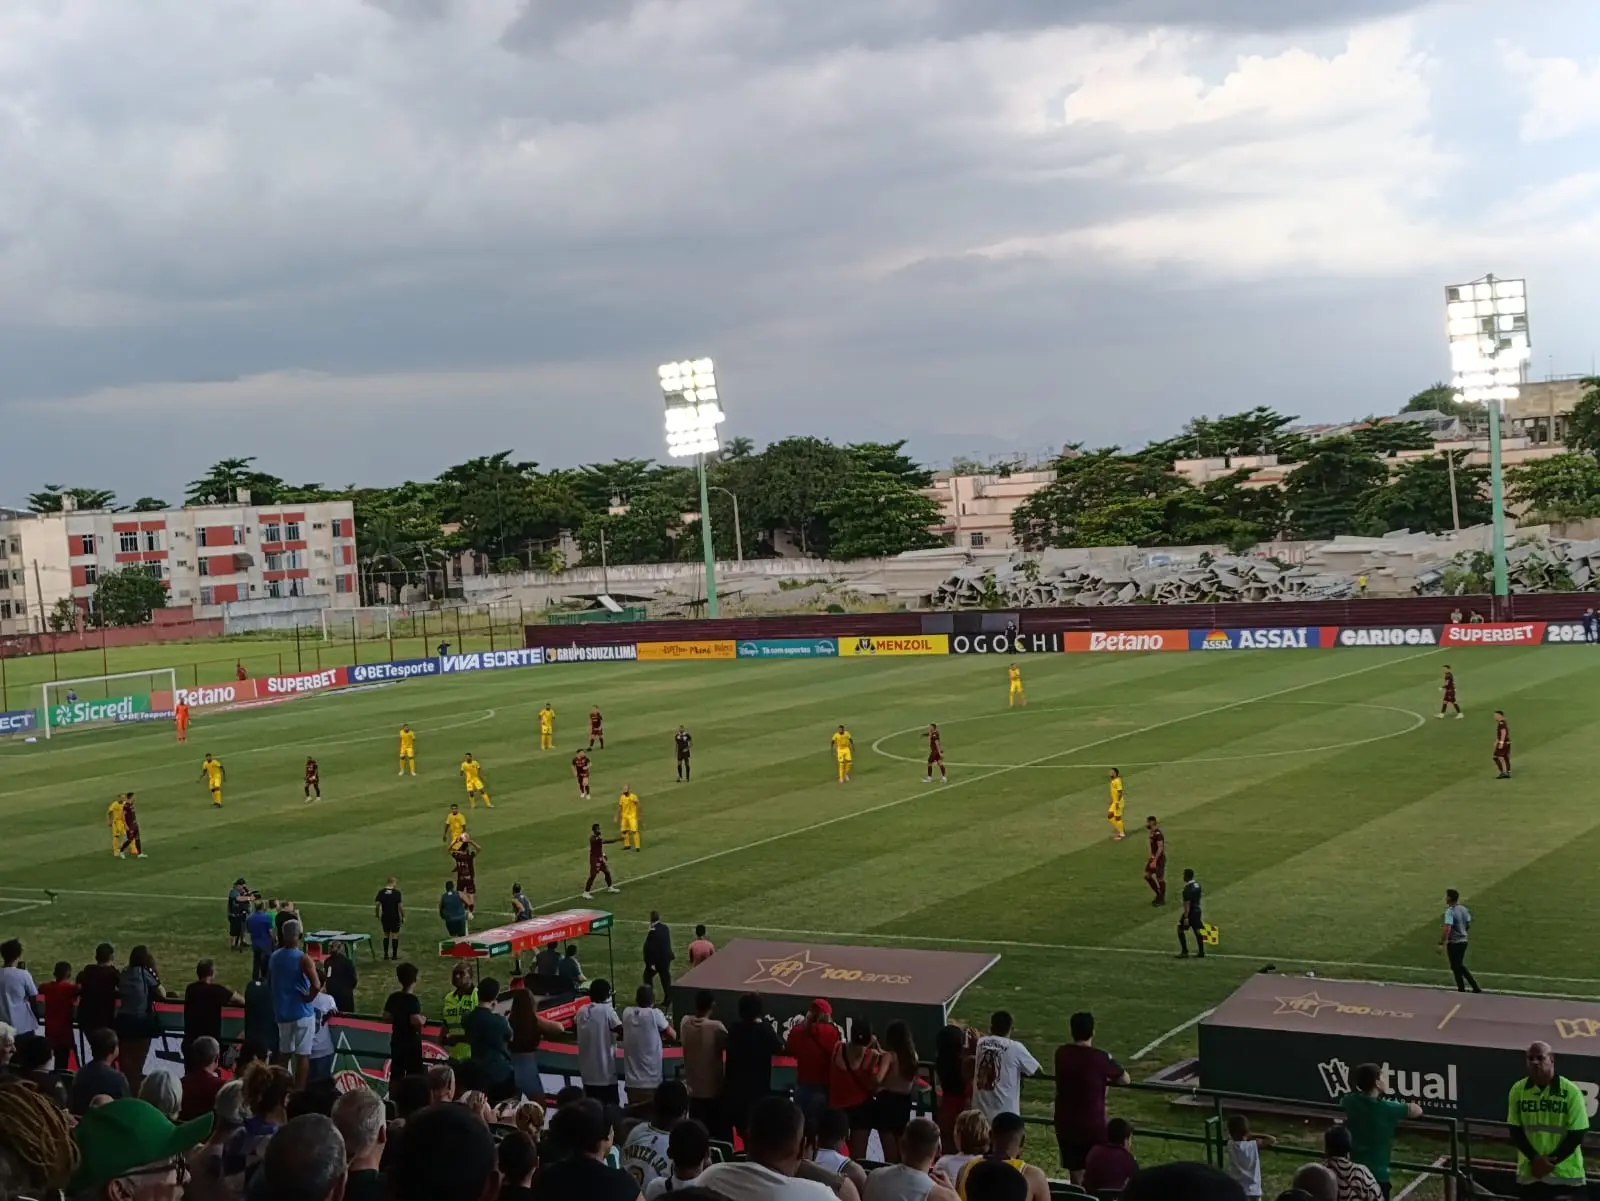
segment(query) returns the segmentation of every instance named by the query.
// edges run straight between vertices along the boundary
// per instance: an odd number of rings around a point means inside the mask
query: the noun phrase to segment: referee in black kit
[[[1202,932],[1204,922],[1202,910],[1203,889],[1192,868],[1185,868],[1182,874],[1184,883],[1181,892],[1182,909],[1177,928],[1178,939],[1180,944],[1179,958],[1189,957],[1186,932],[1191,931],[1195,934],[1197,957],[1205,958],[1205,944]]]

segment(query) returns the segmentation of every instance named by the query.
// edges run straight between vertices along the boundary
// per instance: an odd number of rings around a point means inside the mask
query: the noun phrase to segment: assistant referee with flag
[[[1204,920],[1202,910],[1203,889],[1192,868],[1185,868],[1182,873],[1184,882],[1181,893],[1182,909],[1177,928],[1180,951],[1179,957],[1189,957],[1186,932],[1192,930],[1195,935],[1198,958],[1205,958]]]

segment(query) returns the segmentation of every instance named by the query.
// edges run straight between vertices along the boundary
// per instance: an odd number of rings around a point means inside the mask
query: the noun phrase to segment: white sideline
[[[1438,653],[1437,648],[1323,678],[1305,682],[1257,696],[1250,697],[1110,735],[1029,761],[959,778],[948,785],[931,790],[926,788],[899,798],[687,860],[629,878],[622,883],[630,885],[754,849],[798,835],[808,833],[933,796],[943,796],[953,789],[980,782],[1124,739],[1311,688],[1321,686]],[[541,903],[536,908],[545,909],[563,905],[581,898],[581,894],[572,894]]]
[[[1215,1008],[1208,1008],[1190,1019],[1167,1031],[1134,1053],[1131,1058],[1130,1062],[1136,1062],[1146,1057],[1172,1038],[1198,1024],[1215,1012]]]

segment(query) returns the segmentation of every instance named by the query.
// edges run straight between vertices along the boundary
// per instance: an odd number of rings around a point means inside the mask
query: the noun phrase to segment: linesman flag
[[[1215,946],[1220,942],[1220,930],[1215,924],[1206,923],[1198,932],[1199,939],[1206,943]]]

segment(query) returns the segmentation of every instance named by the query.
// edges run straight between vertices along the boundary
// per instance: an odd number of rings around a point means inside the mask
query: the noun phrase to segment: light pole
[[[697,462],[706,581],[707,615],[713,619],[719,616],[715,579],[715,559],[710,521],[708,489],[704,457],[720,448],[718,427],[725,418],[719,403],[713,361],[709,358],[664,364],[658,368],[658,379],[665,401],[665,428],[669,455],[676,457],[695,457]]]
[[[713,492],[719,492],[729,497],[732,503],[736,542],[736,551],[737,561],[742,563],[744,558],[742,550],[742,536],[740,523],[738,497],[731,490],[717,486],[710,486],[709,490]]]
[[[1525,280],[1502,280],[1490,275],[1471,283],[1446,288],[1447,329],[1454,373],[1453,385],[1462,401],[1484,405],[1488,410],[1490,432],[1494,589],[1497,602],[1509,593],[1506,547],[1501,432],[1502,404],[1518,397],[1525,367],[1531,358]]]

